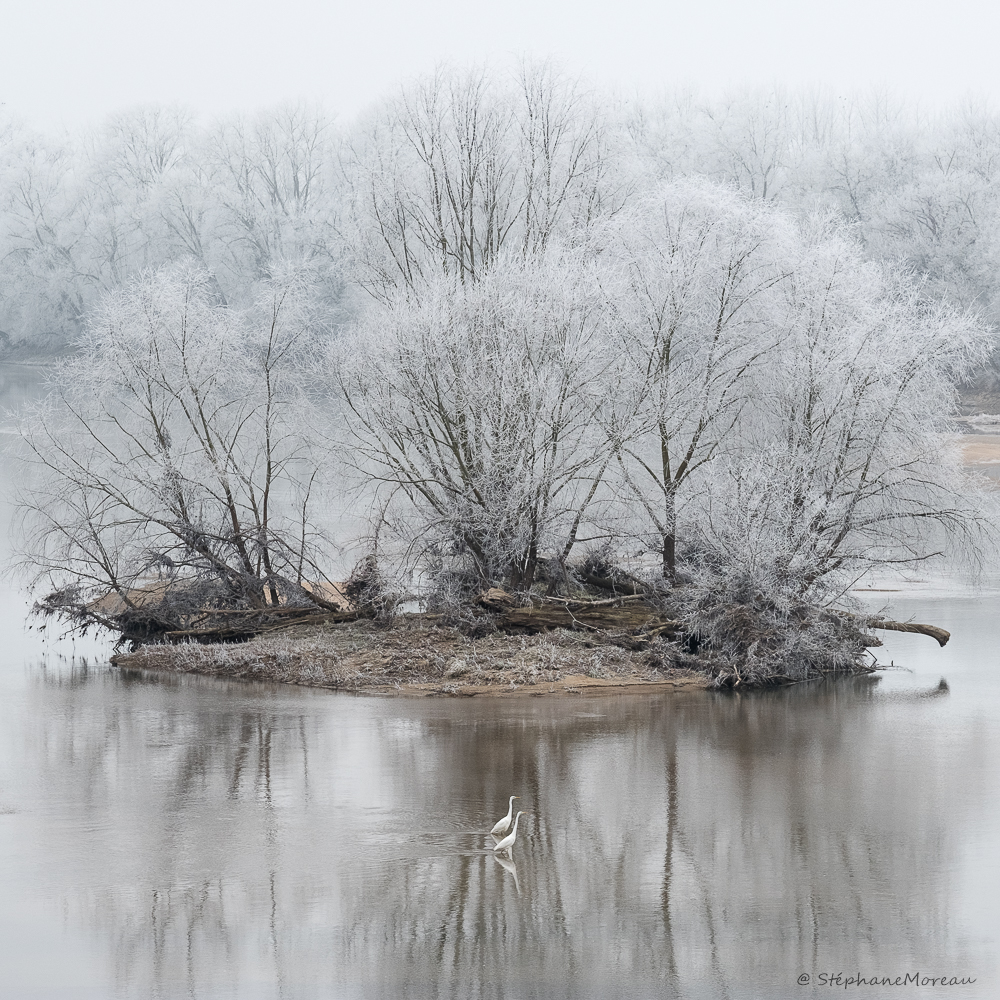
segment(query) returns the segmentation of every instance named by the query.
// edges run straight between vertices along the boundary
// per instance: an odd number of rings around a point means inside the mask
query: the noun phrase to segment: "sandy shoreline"
[[[962,453],[965,466],[975,471],[983,471],[984,466],[1000,466],[1000,434],[992,433],[980,433],[974,434],[962,435]]]

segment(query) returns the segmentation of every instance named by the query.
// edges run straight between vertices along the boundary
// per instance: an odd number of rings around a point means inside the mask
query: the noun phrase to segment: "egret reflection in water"
[[[927,671],[739,696],[707,693],[593,698],[587,714],[573,698],[490,701],[383,699],[112,670],[104,665],[50,662],[5,671],[0,706],[0,802],[13,812],[0,817],[0,958],[8,984],[54,984],[45,996],[93,996],[356,997],[586,998],[628,996],[799,997],[795,977],[816,967],[907,968],[917,963],[987,977],[995,968],[998,810],[992,805],[1000,756],[1000,727],[991,688],[961,671],[979,663],[992,670],[990,630],[980,650],[957,641],[948,697],[907,696],[932,689],[946,668],[937,656]],[[513,782],[532,807],[531,836],[517,839],[517,864],[482,848],[484,802],[503,802]]]
[[[497,864],[507,872],[513,876],[514,883],[518,896],[522,895],[518,879],[518,875],[516,863],[510,858],[505,858],[499,854],[494,854],[493,857]]]

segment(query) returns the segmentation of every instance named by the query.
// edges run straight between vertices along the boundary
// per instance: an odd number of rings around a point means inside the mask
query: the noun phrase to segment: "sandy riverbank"
[[[965,434],[961,440],[963,461],[966,466],[976,471],[986,471],[983,467],[1000,466],[1000,434],[992,433]]]

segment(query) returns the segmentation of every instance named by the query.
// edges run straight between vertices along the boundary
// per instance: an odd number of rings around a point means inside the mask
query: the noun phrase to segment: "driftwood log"
[[[501,629],[534,632],[555,628],[601,631],[625,630],[643,634],[648,638],[658,635],[672,636],[681,633],[681,623],[643,603],[643,594],[625,595],[605,600],[581,601],[547,598],[542,605],[515,607],[512,598],[500,589],[495,588],[480,597],[480,604],[498,613],[496,623]],[[926,635],[937,641],[942,648],[951,638],[949,631],[933,625],[898,622],[886,619],[874,619],[866,623],[868,628]],[[882,644],[876,637],[871,637],[873,646]]]
[[[644,602],[642,594],[625,594],[613,598],[597,600],[577,600],[547,596],[539,603],[519,607],[513,597],[499,588],[492,588],[477,597],[477,604],[495,614],[494,623],[502,631],[534,633],[556,628],[596,632],[619,631],[642,632],[647,636],[671,633],[679,628],[679,623]]]
[[[630,630],[669,635],[680,631],[682,624],[646,605],[643,593],[627,594],[603,600],[576,600],[546,597],[542,604],[517,607],[514,598],[499,588],[493,588],[480,595],[477,602],[483,607],[498,613],[497,627],[535,632],[551,628],[607,630]],[[898,622],[886,619],[873,619],[866,623],[869,628],[927,635],[933,638],[943,647],[951,637],[949,631],[933,625]],[[847,617],[858,617],[845,612],[836,612]],[[872,645],[881,645],[877,638],[873,637]]]
[[[544,605],[510,609],[500,614],[496,620],[498,627],[504,630],[515,630],[529,632],[538,632],[554,628],[600,631],[621,630],[648,632],[653,629],[659,634],[676,631],[680,624],[654,609],[641,605],[603,607],[559,606]]]
[[[947,644],[951,636],[950,632],[937,626],[915,623],[903,623],[885,620],[877,620],[869,623],[869,627],[876,629],[922,634],[934,638],[942,648]]]
[[[941,648],[945,646],[951,637],[951,633],[944,629],[936,626],[917,623],[904,623],[876,617],[866,620],[865,625],[869,628],[879,630],[885,630],[926,635],[936,640]],[[859,617],[849,612],[831,609],[837,614],[847,618],[856,619]],[[874,645],[882,645],[879,641]]]
[[[306,608],[270,608],[268,612],[217,610],[209,613],[213,616],[227,616],[225,625],[206,626],[163,632],[163,638],[169,642],[193,641],[198,642],[222,642],[239,640],[266,633],[286,630],[299,625],[349,622],[358,620],[361,615],[356,611],[316,611]]]
[[[646,593],[646,589],[638,581],[615,579],[600,576],[590,573],[583,573],[580,578],[586,583],[592,586],[615,593],[627,595],[642,595]]]

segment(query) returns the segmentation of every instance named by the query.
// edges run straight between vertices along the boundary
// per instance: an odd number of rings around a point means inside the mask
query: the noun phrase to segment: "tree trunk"
[[[675,578],[676,558],[676,535],[672,533],[663,536],[662,557],[662,578],[673,584]]]
[[[950,639],[950,632],[940,627],[917,623],[901,623],[882,619],[872,621],[870,627],[875,629],[922,634],[934,638],[943,648]]]
[[[676,558],[676,495],[670,483],[665,496],[664,523],[665,530],[662,537],[662,577],[672,585],[675,580]]]
[[[513,568],[510,577],[510,587],[515,592],[527,592],[533,584],[537,566],[537,554],[533,547],[528,555]]]

